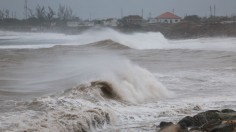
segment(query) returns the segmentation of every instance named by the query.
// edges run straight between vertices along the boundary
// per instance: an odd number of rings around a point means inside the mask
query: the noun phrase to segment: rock
[[[180,126],[184,128],[187,127],[200,127],[209,122],[210,121],[216,120],[215,121],[221,120],[221,119],[218,113],[220,111],[211,110],[210,111],[202,112],[198,114],[193,116],[194,117],[187,116],[180,120],[178,123],[178,124],[182,125]]]
[[[236,120],[236,112],[232,113],[218,113],[218,114],[222,120]]]
[[[233,125],[227,124],[222,124],[218,126],[217,126],[208,132],[235,132],[235,127]]]
[[[204,131],[198,130],[191,130],[188,132],[202,132]]]
[[[181,119],[177,124],[173,124],[172,122],[161,122],[159,126],[161,128],[159,132],[236,132],[236,111],[229,109],[225,109],[221,111],[215,110],[210,110],[203,112],[197,114],[192,117],[191,116],[187,116]]]
[[[161,122],[159,126],[161,127],[159,128],[163,128],[169,126],[173,124],[172,122]]]
[[[187,129],[183,129],[179,124],[173,124],[168,126],[167,126],[159,130],[159,132],[188,132],[188,130]]]
[[[178,123],[182,128],[186,128],[192,126],[194,126],[194,121],[193,117],[187,116],[185,117],[178,122]]]
[[[220,120],[212,120],[206,123],[202,126],[201,125],[200,130],[204,131],[208,131],[207,132],[216,127],[217,126],[221,125],[222,121]]]
[[[236,111],[235,111],[231,109],[224,109],[220,112],[225,113],[231,113],[236,112]]]

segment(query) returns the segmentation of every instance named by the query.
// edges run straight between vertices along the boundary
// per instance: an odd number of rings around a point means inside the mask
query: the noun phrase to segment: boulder
[[[181,119],[177,124],[173,124],[172,122],[161,122],[159,126],[160,126],[160,128],[159,132],[236,132],[236,111],[229,109],[224,109],[220,111],[216,110],[210,110],[203,112],[197,114],[191,117],[192,116],[187,116]]]

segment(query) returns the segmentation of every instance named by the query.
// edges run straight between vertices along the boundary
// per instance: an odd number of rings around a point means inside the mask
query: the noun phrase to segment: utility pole
[[[214,4],[214,18],[216,15],[216,6]]]
[[[173,7],[172,12],[174,15],[175,13],[175,9]]]
[[[210,17],[212,17],[212,9],[210,5]]]
[[[14,13],[14,17],[16,20],[16,10]]]
[[[25,19],[28,19],[28,0],[25,0],[25,6],[24,4],[25,14]]]

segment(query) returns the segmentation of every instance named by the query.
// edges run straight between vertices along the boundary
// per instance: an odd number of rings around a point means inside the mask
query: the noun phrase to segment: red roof
[[[180,19],[182,18],[172,13],[168,12],[165,13],[157,17],[159,19]]]

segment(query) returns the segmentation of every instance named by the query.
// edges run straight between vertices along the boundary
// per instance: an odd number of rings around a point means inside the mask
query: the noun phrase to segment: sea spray
[[[230,51],[236,51],[235,38],[224,37],[212,38],[202,38],[183,40],[169,40],[164,37],[160,32],[141,32],[125,33],[109,28],[92,28],[78,34],[73,35],[69,35],[58,33],[42,33],[20,32],[11,32],[7,31],[7,32],[0,31],[0,38],[1,42],[0,49],[7,49],[11,48],[22,49],[27,48],[31,49],[48,48],[52,47],[56,45],[85,45],[98,42],[99,41],[107,40],[111,40],[125,46],[135,49],[143,50],[146,49],[182,49],[203,50],[207,50]]]
[[[15,48],[19,49],[26,48],[47,48],[52,47],[56,45],[85,45],[87,44],[105,40],[111,40],[116,42],[134,49],[161,49],[165,47],[168,43],[167,39],[159,32],[133,33],[124,33],[108,28],[95,29],[91,29],[83,32],[77,35],[67,35],[56,33],[25,33],[7,32],[5,37],[3,38],[8,38],[5,43],[10,43],[10,45],[1,45],[0,48]],[[12,45],[12,43],[16,43],[16,45]],[[0,34],[3,33],[0,30]],[[36,42],[35,40],[37,40],[37,44]]]
[[[81,82],[87,82],[89,86],[86,88],[100,89],[100,92],[105,96],[110,96],[114,99],[118,98],[124,101],[135,103],[142,103],[148,101],[158,100],[169,96],[172,93],[166,89],[157,79],[154,75],[147,70],[133,63],[129,60],[123,57],[109,54],[109,55],[105,54],[101,55],[87,57],[88,61],[77,66],[83,71],[82,80],[78,86],[80,91]]]
[[[15,101],[10,107],[15,109],[11,112],[6,112],[0,115],[0,130],[3,131],[48,131],[102,131],[108,129],[117,123],[118,125],[121,121],[117,115],[117,111],[112,107],[117,106],[125,106],[128,104],[138,104],[146,102],[156,101],[169,95],[169,91],[147,70],[133,63],[124,57],[112,54],[107,54],[104,53],[96,56],[88,55],[82,58],[78,57],[66,56],[52,60],[51,61],[49,67],[42,64],[38,66],[44,71],[48,71],[50,68],[50,72],[44,72],[43,79],[45,80],[27,80],[30,81],[43,83],[44,89],[48,86],[45,85],[49,84],[48,88],[58,92],[54,92],[50,95],[46,95],[42,97],[37,97],[34,99],[29,99],[26,101]],[[78,85],[68,89],[60,91],[57,86],[62,81],[66,82],[68,81],[73,84],[72,82],[77,81]],[[42,62],[47,62],[51,60],[47,58],[48,59]],[[56,81],[52,78],[60,79]],[[51,82],[46,84],[42,82]],[[29,64],[27,67],[33,66]],[[31,70],[25,67],[29,71]]]
[[[106,72],[104,72],[101,76],[100,80],[108,82],[111,86],[113,91],[122,99],[129,102],[137,103],[141,103],[147,101],[153,100],[157,100],[168,96],[169,93],[167,89],[147,70],[136,65],[127,60],[123,60],[123,62],[121,63],[116,64],[115,67],[113,67],[109,65],[109,67]]]
[[[160,49],[164,48],[168,44],[168,40],[159,32],[152,32],[128,33],[124,33],[108,28],[103,28],[101,29],[92,29],[85,32],[79,35],[79,38],[84,41],[84,45],[85,44],[89,43],[88,41],[89,39],[90,43],[94,42],[98,41],[105,40],[109,39],[124,45],[134,49]]]

